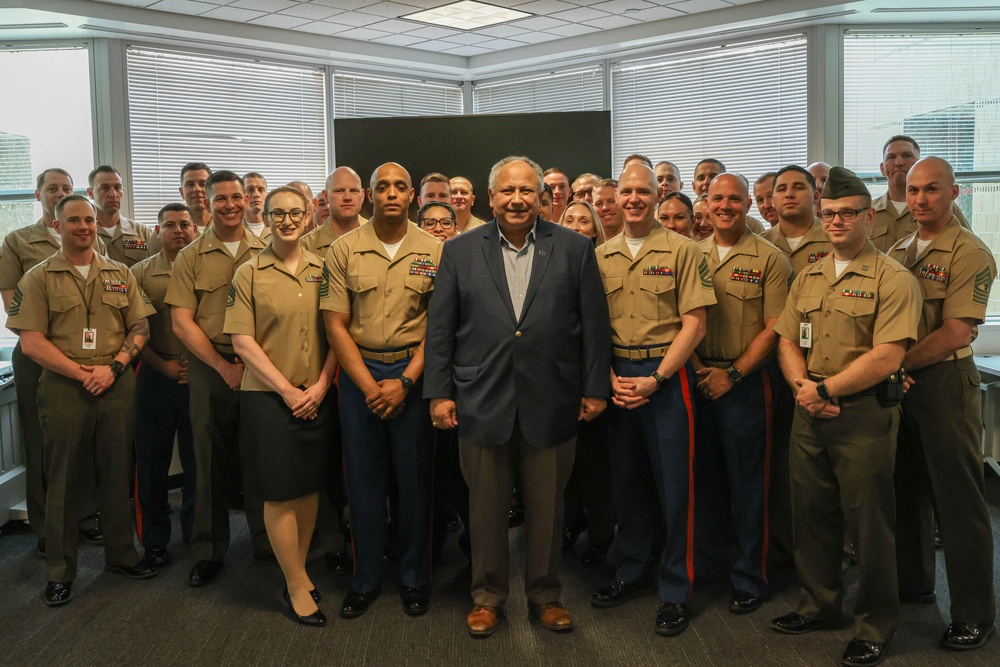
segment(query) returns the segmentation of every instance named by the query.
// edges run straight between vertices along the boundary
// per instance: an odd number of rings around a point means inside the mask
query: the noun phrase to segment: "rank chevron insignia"
[[[17,287],[14,293],[11,305],[9,309],[9,316],[13,317],[18,315],[23,301],[23,294],[20,288]]]
[[[229,289],[227,300],[227,309],[234,307],[236,298],[236,292],[235,283],[231,283]]]
[[[714,289],[713,283],[711,275],[711,270],[706,259],[703,256],[698,268],[699,276],[702,287],[706,289]]]
[[[319,295],[321,299],[327,298],[329,294],[329,272],[325,264],[324,264],[319,291]]]
[[[986,306],[988,302],[989,294],[992,281],[992,277],[989,268],[985,268],[976,275],[975,280],[972,297],[972,301],[978,305]]]

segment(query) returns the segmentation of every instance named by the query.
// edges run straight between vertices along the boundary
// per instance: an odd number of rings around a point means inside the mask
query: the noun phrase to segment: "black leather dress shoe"
[[[735,590],[732,595],[729,602],[729,611],[735,614],[745,614],[753,612],[760,608],[764,597],[755,595],[745,591],[739,590]]]
[[[657,634],[665,636],[674,636],[679,634],[686,630],[689,624],[689,616],[685,605],[680,603],[674,603],[664,602],[660,606],[657,613],[654,630]]]
[[[899,592],[899,601],[904,604],[935,604],[937,601],[936,594],[933,590],[929,592],[919,593],[909,593]]]
[[[508,521],[509,528],[514,528],[520,526],[524,523],[525,513],[523,508],[513,507],[509,510]]]
[[[838,623],[810,618],[801,615],[795,612],[792,612],[783,616],[776,618],[771,621],[772,629],[778,632],[796,635],[809,633],[814,631],[838,627]]]
[[[102,531],[99,525],[92,528],[80,531],[80,536],[83,541],[93,545],[97,545],[99,546],[104,544],[104,539]]]
[[[606,556],[609,547],[603,546],[598,547],[590,547],[584,552],[581,558],[582,564],[586,567],[595,568],[605,564]]]
[[[414,588],[406,587],[401,590],[401,597],[402,607],[405,613],[409,616],[415,617],[423,615],[428,611],[430,603],[430,594],[428,590],[421,588]]]
[[[330,551],[325,556],[326,567],[331,570],[334,574],[341,575],[347,575],[352,573],[353,569],[353,561],[351,555],[345,552],[338,552]]]
[[[58,606],[69,602],[72,598],[71,583],[48,582],[44,592],[44,601],[47,606]]]
[[[941,647],[953,650],[970,650],[980,648],[994,633],[997,626],[993,623],[970,623],[950,624],[943,636],[941,642]]]
[[[219,575],[224,564],[220,561],[202,560],[196,562],[189,574],[189,585],[194,586],[202,586],[212,583]]]
[[[343,600],[341,607],[340,614],[341,618],[347,619],[351,619],[359,617],[365,613],[371,604],[379,595],[381,591],[373,591],[366,593],[360,593],[353,590],[350,590]]]
[[[326,625],[327,619],[321,610],[317,609],[317,611],[309,615],[305,616],[299,615],[295,610],[288,592],[286,588],[283,593],[283,597],[293,617],[300,623],[308,626],[317,627],[321,627]],[[311,590],[311,593],[316,592]]]
[[[852,639],[848,644],[842,657],[842,663],[850,667],[869,667],[877,664],[883,660],[886,647],[886,644],[882,643],[870,642],[858,639]]]
[[[172,561],[172,557],[166,547],[150,547],[145,550],[145,558],[146,562],[155,567],[159,567],[169,565]]]
[[[646,582],[625,582],[617,579],[593,592],[591,598],[592,606],[603,608],[616,607],[634,598],[652,593],[652,587]]]
[[[577,526],[578,527],[567,527],[563,529],[562,546],[563,551],[569,551],[573,549],[579,537],[583,530],[582,528]]]
[[[157,571],[144,561],[140,561],[139,563],[133,566],[105,566],[106,571],[127,576],[129,578],[138,580],[151,578],[157,575]]]

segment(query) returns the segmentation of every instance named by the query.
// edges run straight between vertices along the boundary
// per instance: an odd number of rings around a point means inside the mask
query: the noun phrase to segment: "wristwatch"
[[[739,383],[743,378],[742,372],[733,366],[730,366],[725,372],[730,382],[733,384]]]
[[[668,382],[668,378],[667,378],[662,375],[657,371],[653,371],[650,376],[655,380],[657,385],[657,389],[663,388]]]
[[[831,401],[831,396],[824,382],[822,381],[816,384],[816,391],[819,396],[825,401]]]
[[[410,378],[404,375],[400,375],[398,379],[401,383],[404,389],[408,391],[414,386],[414,381]]]
[[[116,359],[111,362],[110,367],[116,378],[122,374],[125,370],[125,365]]]

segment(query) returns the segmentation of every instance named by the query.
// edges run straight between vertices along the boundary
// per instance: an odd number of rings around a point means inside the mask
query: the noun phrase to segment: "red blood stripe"
[[[689,385],[686,365],[679,368],[677,373],[688,418],[689,447],[688,456],[688,507],[687,524],[686,567],[689,580],[688,591],[688,597],[690,597],[695,576],[694,567],[694,510],[695,500],[694,477],[695,443],[694,409]]]

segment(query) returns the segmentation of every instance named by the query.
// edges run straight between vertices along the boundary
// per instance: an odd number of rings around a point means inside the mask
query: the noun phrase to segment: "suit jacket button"
[[[516,331],[515,333],[515,337],[521,337],[522,333],[521,331]]]

